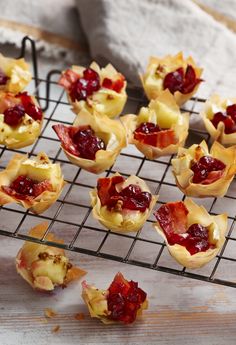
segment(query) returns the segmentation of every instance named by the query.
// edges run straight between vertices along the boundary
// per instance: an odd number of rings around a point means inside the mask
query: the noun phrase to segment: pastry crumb
[[[44,311],[45,316],[48,318],[52,318],[56,316],[57,314],[54,310],[50,308],[46,308]]]
[[[61,327],[58,325],[52,328],[52,332],[55,333],[59,332]]]
[[[78,313],[76,314],[75,314],[74,318],[77,320],[83,320],[85,317],[84,313]]]

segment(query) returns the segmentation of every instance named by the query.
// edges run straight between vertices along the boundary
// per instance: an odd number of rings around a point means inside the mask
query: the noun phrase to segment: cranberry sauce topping
[[[222,175],[226,166],[223,162],[217,159],[210,156],[203,156],[195,163],[191,164],[191,169],[194,173],[192,180],[193,183],[209,184],[219,179]]]
[[[163,148],[176,143],[176,139],[174,131],[171,129],[162,129],[157,125],[153,123],[149,122],[143,122],[138,126],[134,132],[134,139],[135,139],[142,143],[156,147]]]
[[[215,113],[212,120],[211,121],[215,128],[217,128],[219,123],[222,122],[224,123],[225,127],[224,132],[227,134],[235,133],[236,131],[236,104],[234,104],[227,107],[225,112],[219,112]]]
[[[196,77],[196,74],[194,68],[190,65],[188,65],[185,72],[184,71],[183,67],[181,67],[174,71],[167,74],[164,79],[163,84],[163,88],[165,89],[169,89],[169,91],[173,94],[177,91],[181,92],[183,94],[187,94],[193,91],[194,89],[202,80]]]
[[[232,105],[227,106],[226,111],[227,115],[231,116],[231,117],[235,123],[236,121],[236,104],[232,104]]]
[[[202,225],[195,223],[190,226],[187,231],[185,235],[176,234],[172,234],[168,239],[168,242],[170,245],[179,244],[183,246],[188,250],[191,255],[196,254],[196,253],[208,250],[211,246],[208,239],[208,232],[207,228],[202,226]]]
[[[67,126],[59,124],[52,126],[61,141],[63,146],[65,150],[76,156],[87,159],[95,160],[96,156],[96,152],[99,150],[105,150],[106,148],[104,141],[96,136],[94,130],[89,126],[81,126],[79,127]]]
[[[86,159],[95,160],[95,156],[97,151],[100,150],[105,150],[106,148],[104,141],[96,136],[94,130],[89,126],[84,126],[84,128],[83,129],[81,125],[81,128],[75,133],[73,137],[73,141],[77,148],[79,152],[79,156]]]
[[[10,126],[15,127],[21,124],[23,120],[25,113],[29,115],[33,120],[37,121],[41,121],[42,119],[43,113],[42,115],[42,110],[34,104],[31,98],[27,93],[28,92],[22,92],[24,93],[19,93],[15,96],[11,96],[13,105],[15,101],[15,105],[8,108],[4,110],[3,115],[4,113],[4,122]],[[17,102],[21,102],[19,103],[17,105]]]
[[[98,195],[100,199],[102,206],[107,206],[108,210],[120,211],[124,209],[135,210],[142,212],[145,212],[147,208],[149,208],[152,197],[149,192],[143,192],[139,186],[134,184],[131,184],[119,192],[116,189],[116,184],[124,182],[124,178],[120,176],[115,176],[111,178],[99,178],[97,185]]]
[[[208,229],[200,224],[194,223],[188,229],[187,224],[187,217],[188,211],[185,206],[183,202],[176,202],[174,203],[169,203],[160,207],[154,214],[159,223],[159,224],[166,236],[169,245],[173,245],[178,244],[184,246],[188,250],[191,255],[204,251],[214,247],[214,246],[209,243],[209,236]]]
[[[45,191],[45,190],[52,191],[52,187],[51,183],[47,180],[40,182],[33,180],[30,178],[24,175],[20,175],[9,185],[11,186],[2,186],[3,191],[8,194],[18,199],[24,200],[29,199],[35,198]]]
[[[118,93],[120,93],[124,86],[124,83],[125,79],[123,75],[121,75],[120,78],[115,81],[112,81],[112,80],[108,78],[104,78],[103,82],[102,83],[102,87],[113,90]]]
[[[88,96],[91,96],[92,94],[100,89],[100,78],[97,72],[90,68],[84,69],[83,76],[78,78],[76,81],[71,84],[69,92],[71,98],[73,102],[82,100],[86,100]]]
[[[16,105],[13,107],[11,107],[5,110],[4,113],[4,122],[10,126],[13,127],[20,125],[22,121],[25,114],[25,110],[23,106],[21,105]]]
[[[127,281],[120,272],[115,277],[113,281],[108,289],[109,293],[107,299],[109,315],[109,318],[115,321],[120,321],[127,324],[134,322],[136,318],[138,310],[139,310],[146,299],[147,295],[143,290],[138,287],[138,283],[133,281]]]
[[[9,76],[8,78],[7,76],[1,68],[0,69],[0,87],[2,85],[6,85],[8,80],[9,80]]]

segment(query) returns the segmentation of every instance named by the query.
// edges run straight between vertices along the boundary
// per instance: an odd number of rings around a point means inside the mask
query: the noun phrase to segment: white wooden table
[[[82,300],[80,296],[81,290],[80,282],[74,283],[64,290],[59,290],[54,294],[47,294],[35,292],[16,273],[14,265],[14,257],[22,242],[0,237],[1,248],[0,284],[1,288],[0,301],[0,345],[50,345],[125,344],[168,344],[175,345],[180,344],[219,345],[223,343],[229,345],[236,345],[236,329],[235,324],[236,314],[235,289],[174,276],[163,273],[78,254],[70,255],[74,264],[78,264],[88,272],[86,279],[97,284],[98,287],[107,287],[117,271],[122,271],[127,278],[139,281],[142,288],[149,294],[149,308],[141,319],[131,326],[113,325],[105,326],[98,320],[90,318]],[[51,308],[58,313],[56,317],[51,319],[46,319],[44,315],[45,308]],[[84,313],[85,317],[82,321],[74,319],[76,313]],[[60,325],[60,330],[55,333],[52,328]]]

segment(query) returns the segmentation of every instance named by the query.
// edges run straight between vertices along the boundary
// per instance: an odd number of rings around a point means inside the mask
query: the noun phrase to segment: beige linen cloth
[[[0,16],[0,43],[13,42],[19,46],[21,37],[25,34],[30,34],[38,40],[37,46],[46,54],[66,61],[67,65],[83,63],[86,55],[86,37],[89,45],[91,57],[101,63],[111,62],[131,81],[138,85],[139,81],[138,74],[145,69],[150,55],[164,56],[166,54],[175,54],[181,50],[187,55],[191,55],[204,70],[203,77],[205,81],[199,88],[199,96],[206,98],[213,92],[218,92],[225,96],[236,96],[236,0],[230,0],[120,0],[40,0],[8,0],[7,2],[0,0],[1,11]],[[231,31],[223,22],[230,23]],[[80,53],[76,55],[72,54],[73,50]]]
[[[101,62],[109,61],[121,70],[133,83],[138,83],[138,73],[145,69],[150,55],[163,56],[168,53],[175,54],[181,50],[187,55],[192,55],[199,65],[204,68],[203,77],[205,81],[199,89],[199,95],[206,97],[215,90],[226,96],[236,96],[236,34],[214,19],[204,11],[191,0],[121,0],[117,1],[111,0],[76,0],[82,25],[88,40],[92,57]],[[231,16],[233,12],[236,17],[236,1],[228,1],[204,0],[203,5],[211,6],[213,10],[221,10],[223,15]]]

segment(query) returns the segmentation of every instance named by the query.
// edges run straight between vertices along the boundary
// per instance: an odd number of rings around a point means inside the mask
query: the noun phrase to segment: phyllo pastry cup
[[[133,231],[136,232],[141,228],[149,216],[151,211],[157,200],[157,196],[152,195],[149,188],[144,181],[136,176],[132,175],[125,180],[118,172],[111,177],[103,178],[99,178],[97,184],[97,188],[96,188],[90,192],[91,200],[91,204],[93,208],[92,212],[95,219],[96,219],[107,228],[112,231],[124,233]]]
[[[197,66],[192,57],[184,58],[182,52],[180,52],[174,56],[168,55],[162,58],[156,57],[150,57],[149,63],[146,71],[141,77],[142,84],[146,94],[149,100],[157,98],[162,90],[167,89],[173,94],[175,98],[178,105],[181,105],[191,98],[196,92],[202,80],[200,78],[203,70]]]
[[[214,94],[207,100],[201,113],[202,118],[204,122],[206,129],[210,135],[212,140],[217,140],[222,144],[227,146],[236,144],[236,98],[222,98],[218,95]]]
[[[124,76],[120,73],[109,63],[105,68],[100,68],[98,64],[92,61],[91,65],[87,68],[80,66],[72,66],[72,68],[63,72],[59,81],[59,84],[64,87],[67,92],[68,99],[72,106],[72,110],[77,114],[81,109],[85,108],[92,113],[95,111],[101,114],[106,115],[111,118],[118,116],[122,111],[127,100],[126,87],[126,82]]]
[[[78,267],[73,266],[66,255],[64,249],[53,247],[47,245],[30,242],[25,242],[23,246],[19,251],[16,258],[16,270],[22,277],[25,280],[35,289],[42,291],[52,291],[57,287],[66,287],[68,283],[74,280],[79,279],[87,273]],[[41,239],[44,235],[49,225],[45,222],[37,225],[29,231],[28,235],[37,239]],[[46,236],[45,240],[61,244],[64,242],[50,233]]]
[[[157,231],[164,239],[169,252],[176,261],[185,267],[193,269],[202,267],[214,258],[219,252],[224,244],[227,227],[227,214],[222,214],[215,216],[210,215],[203,206],[199,206],[190,199],[187,199],[183,202],[171,202],[161,206],[155,213],[157,221],[154,226]]]
[[[143,310],[148,308],[147,294],[139,287],[137,282],[126,280],[120,272],[115,276],[113,281],[107,290],[99,289],[92,285],[87,284],[86,281],[82,282],[82,297],[88,308],[91,317],[100,319],[104,324],[119,323],[130,324],[134,322],[136,318],[142,315]]]
[[[51,206],[58,198],[62,190],[65,183],[61,170],[60,165],[56,163],[52,163],[44,152],[38,154],[36,158],[29,159],[27,155],[15,154],[4,170],[0,172],[0,205],[4,205],[10,203],[16,203],[21,204],[24,208],[29,209],[34,213],[39,214],[43,212]]]
[[[20,92],[25,89],[26,86],[28,85],[32,78],[31,72],[29,71],[29,67],[27,63],[25,62],[24,58],[18,59],[8,58],[4,56],[0,53],[0,90],[16,93]]]
[[[112,120],[105,116],[98,114],[91,114],[87,111],[84,108],[78,115],[75,120],[73,126],[67,126],[60,124],[52,126],[61,141],[61,146],[68,159],[74,164],[92,173],[98,174],[111,167],[114,163],[121,150],[127,145],[126,141],[126,132],[124,126],[117,120]]]
[[[25,92],[17,94],[6,92],[0,92],[0,144],[5,145],[9,148],[16,149],[28,146],[34,143],[40,134],[43,122],[43,113],[34,96],[30,96]]]
[[[199,197],[221,197],[225,195],[232,180],[236,172],[236,147],[234,146],[225,149],[220,143],[214,142],[209,152],[208,147],[205,141],[202,141],[199,145],[195,144],[188,148],[179,148],[177,158],[172,159],[171,163],[176,182],[177,185],[184,194],[188,196]]]
[[[138,115],[127,115],[120,117],[127,131],[128,137],[128,142],[135,145],[139,151],[140,151],[149,159],[155,159],[161,156],[169,155],[177,153],[179,147],[183,146],[188,135],[189,121],[189,113],[181,113],[173,95],[167,90],[160,92],[156,99],[151,101],[147,107],[142,107]]]

